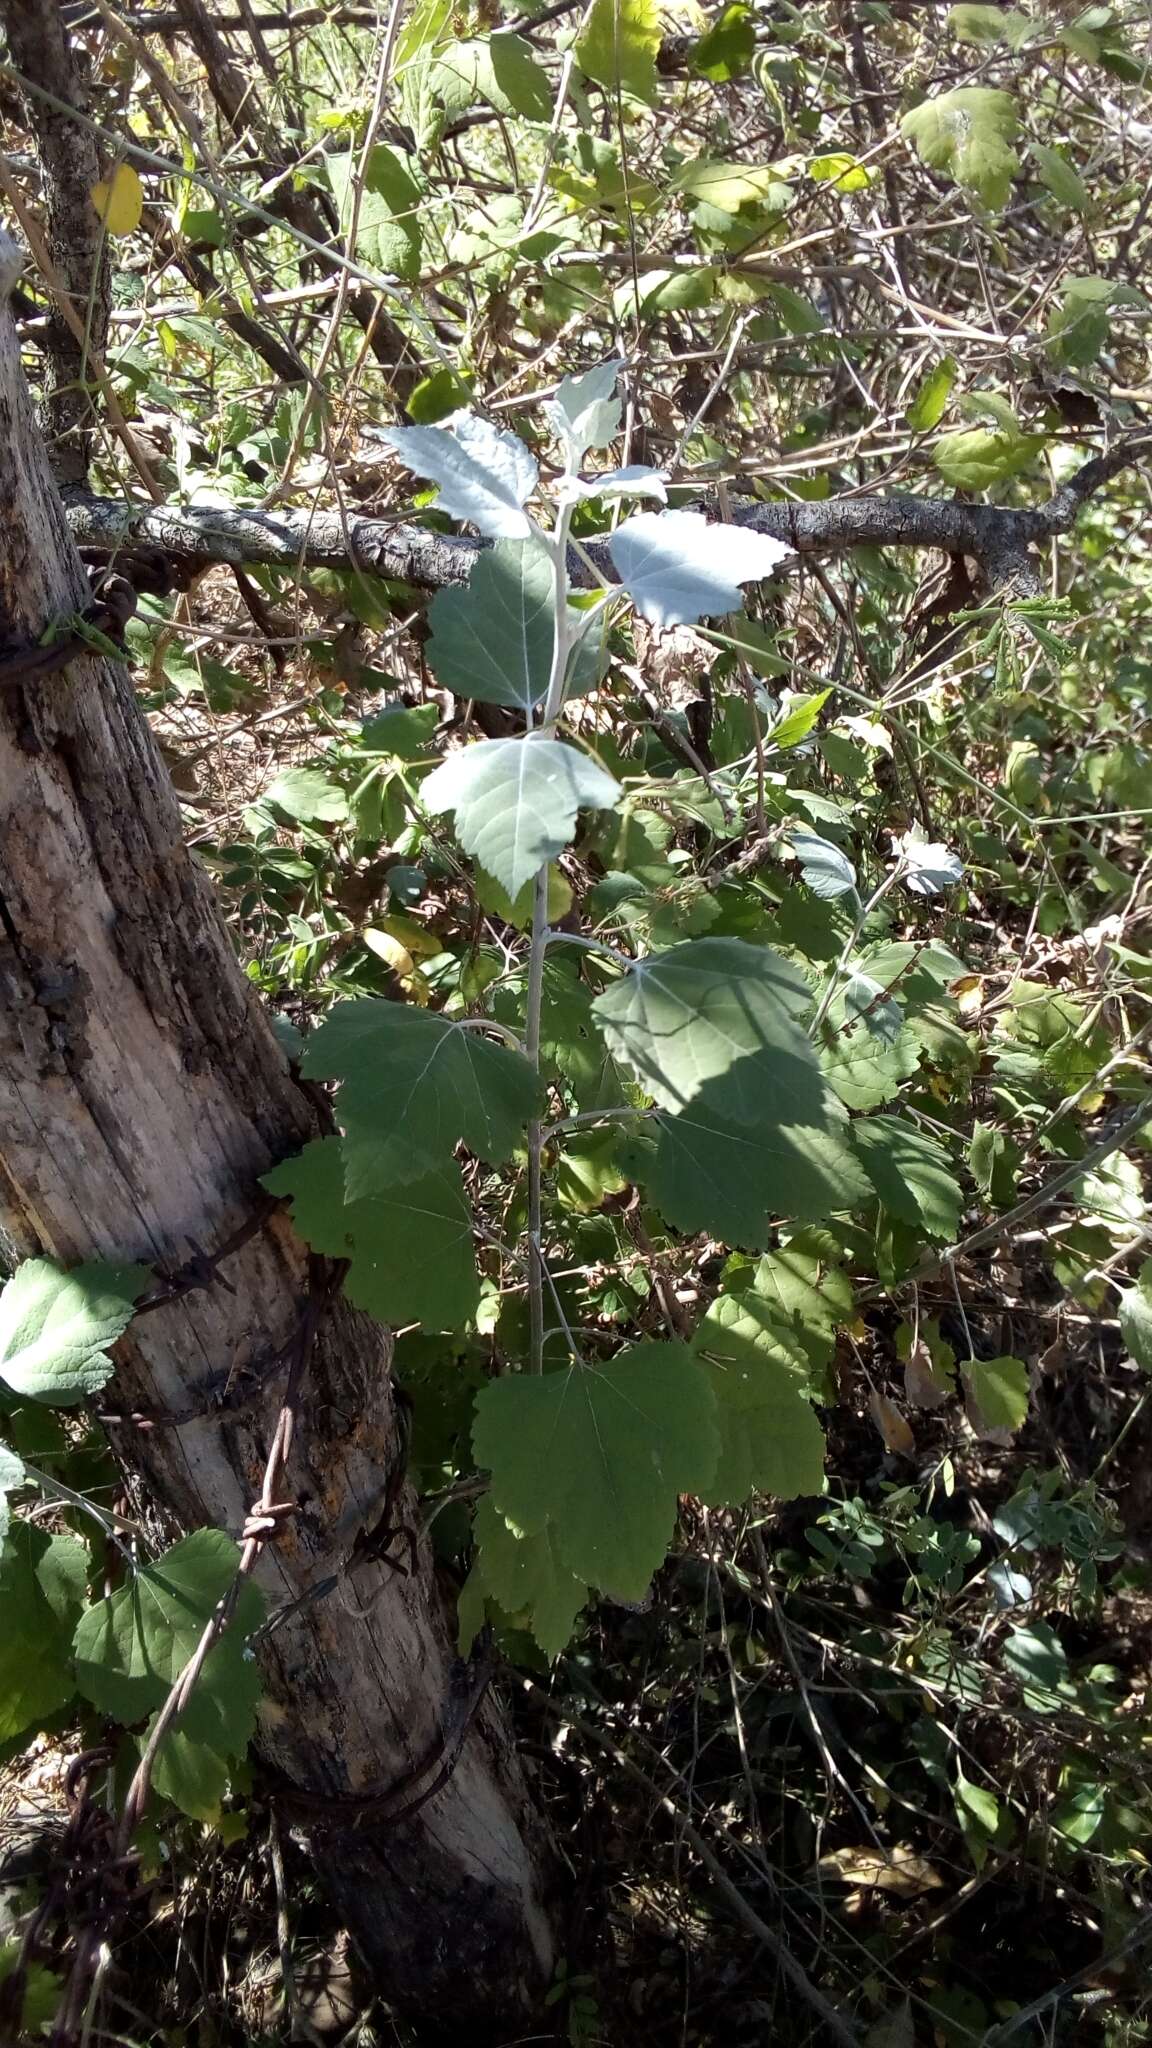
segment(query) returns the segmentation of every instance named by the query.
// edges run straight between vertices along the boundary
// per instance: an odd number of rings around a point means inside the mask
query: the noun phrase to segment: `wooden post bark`
[[[297,1085],[234,955],[206,878],[182,842],[178,805],[123,666],[94,653],[45,678],[0,682],[0,1245],[10,1261],[42,1251],[68,1264],[94,1256],[179,1266],[196,1247],[212,1248],[251,1214],[259,1175],[316,1133],[316,1109]],[[489,1698],[469,1724],[455,1768],[419,1812],[402,1824],[305,1823],[314,1857],[379,1985],[408,2010],[470,2021],[471,2036],[532,2009],[553,1963],[546,1893],[549,1852],[498,1707]],[[328,1800],[416,1776],[425,1787],[460,1681],[424,1538],[411,1576],[369,1562],[329,1597],[306,1603],[265,1641],[260,1753],[286,1782]],[[261,1583],[274,1606],[294,1601],[341,1568],[357,1528],[374,1521],[398,1453],[387,1334],[339,1301],[324,1322],[314,1351],[288,1490],[300,1508],[265,1554]],[[215,1285],[138,1319],[117,1351],[115,1406],[181,1408],[213,1375],[242,1373],[288,1342],[306,1289],[306,1251],[277,1214],[226,1266],[231,1292]],[[30,407],[7,297],[16,269],[12,244],[0,244],[0,656],[81,609],[88,592]],[[238,1535],[259,1479],[280,1391],[274,1379],[250,1408],[143,1433],[116,1426],[116,1448],[126,1468],[180,1527],[218,1526]]]

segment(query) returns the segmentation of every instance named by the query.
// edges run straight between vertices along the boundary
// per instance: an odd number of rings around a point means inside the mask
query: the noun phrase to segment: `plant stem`
[[[810,1028],[810,1036],[815,1036],[824,1020],[849,961],[856,947],[868,917],[904,872],[904,862],[899,863],[860,908],[848,938],[829,976]]]
[[[544,1140],[543,1120],[537,1115],[528,1126],[528,1226],[529,1370],[535,1374],[543,1371],[544,1323],[544,1275],[542,1251],[542,1156]],[[553,534],[543,536],[552,558],[554,641],[541,731],[550,735],[561,710],[570,645],[567,559],[568,531],[572,507],[560,506]],[[546,862],[535,876],[528,976],[524,1048],[526,1059],[539,1072],[543,975],[548,929],[548,873]]]

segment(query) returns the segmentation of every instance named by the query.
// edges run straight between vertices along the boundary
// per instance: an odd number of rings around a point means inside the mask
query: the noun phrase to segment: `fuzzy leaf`
[[[676,511],[660,514],[640,513],[616,528],[608,548],[622,582],[644,619],[661,628],[737,611],[742,607],[741,584],[770,576],[780,561],[793,552],[787,545],[748,528],[710,522],[698,513]]]
[[[576,1617],[589,1598],[587,1586],[568,1571],[557,1556],[555,1527],[549,1522],[539,1533],[519,1535],[511,1529],[489,1495],[485,1495],[477,1507],[474,1531],[479,1553],[473,1569],[479,1576],[481,1587],[512,1617],[527,1613],[531,1631],[547,1658],[557,1657],[571,1638]]]
[[[458,1330],[473,1317],[481,1298],[472,1237],[472,1215],[458,1164],[449,1158],[434,1172],[347,1202],[342,1141],[332,1137],[314,1141],[262,1180],[272,1193],[292,1196],[294,1225],[313,1249],[329,1257],[351,1260],[344,1291],[353,1303],[384,1323],[420,1322],[432,1330]]]
[[[836,1213],[866,1204],[872,1190],[847,1145],[841,1124],[825,1128],[784,1124],[771,1129],[750,1129],[691,1106],[677,1115],[657,1119],[658,1143],[655,1152],[639,1172],[666,1221],[689,1235],[705,1229],[731,1245],[760,1248],[769,1240],[772,1217],[818,1221]]]
[[[929,168],[947,172],[986,208],[997,209],[1006,204],[1019,163],[1013,144],[1018,131],[1018,108],[1011,94],[987,87],[963,87],[928,99],[905,115],[900,124],[901,132]]]
[[[346,1131],[345,1162],[349,1200],[440,1171],[461,1141],[490,1164],[498,1164],[512,1153],[540,1101],[537,1078],[523,1056],[460,1022],[405,1005],[370,998],[337,1004],[307,1041],[301,1068],[306,1077],[341,1080],[337,1114]]]
[[[589,450],[606,447],[620,433],[621,403],[616,391],[618,376],[623,365],[621,359],[614,359],[578,375],[567,376],[562,380],[553,399],[546,402],[543,409],[564,451],[566,470],[576,472]]]
[[[576,1367],[542,1376],[507,1375],[488,1384],[477,1399],[473,1443],[477,1464],[492,1471],[492,1501],[514,1530],[533,1536],[552,1524],[556,1553],[574,1577],[634,1600],[642,1598],[671,1541],[675,1529],[678,1494],[709,1485],[719,1452],[712,1393],[690,1350],[681,1343],[647,1341],[624,1352],[603,1368]]]
[[[959,856],[942,843],[926,842],[909,833],[897,842],[898,851],[906,866],[903,885],[912,893],[924,896],[931,896],[963,879],[964,869]]]
[[[136,1298],[145,1292],[151,1277],[146,1267],[132,1265],[116,1266],[95,1260],[65,1272],[49,1259],[32,1259],[19,1266],[0,1296],[0,1377],[15,1392],[50,1405],[75,1406],[105,1385],[114,1368],[106,1352],[130,1323]]]
[[[5,1445],[0,1444],[0,1546],[2,1546],[7,1533],[10,1517],[8,1498],[9,1492],[17,1490],[25,1484],[25,1469],[23,1461]]]
[[[855,890],[857,879],[855,867],[838,846],[815,833],[795,828],[790,833],[789,846],[800,863],[804,883],[818,897],[830,901]]]
[[[805,1351],[788,1325],[777,1318],[770,1300],[751,1292],[719,1296],[699,1325],[692,1344],[713,1388],[721,1448],[715,1476],[699,1496],[711,1505],[740,1505],[755,1489],[784,1499],[823,1491],[824,1435],[807,1395],[808,1363]]]
[[[422,800],[431,812],[453,811],[459,841],[514,898],[540,868],[561,853],[573,839],[579,807],[612,808],[622,795],[618,783],[588,755],[558,740],[534,733],[523,738],[486,740],[461,749],[444,761],[423,784]]]
[[[69,1701],[74,1691],[69,1628],[60,1622],[40,1582],[37,1567],[49,1544],[45,1532],[19,1521],[12,1526],[0,1552],[0,1609],[4,1624],[0,1637],[0,1743],[7,1743],[52,1714]]]
[[[237,1545],[220,1529],[200,1529],[170,1548],[158,1561],[138,1569],[130,1582],[84,1611],[75,1630],[74,1645],[77,1685],[100,1712],[130,1725],[159,1708],[195,1650],[216,1606],[233,1584],[240,1555]],[[234,1756],[242,1754],[252,1733],[259,1680],[257,1669],[243,1654],[245,1637],[260,1623],[264,1609],[263,1597],[249,1580],[240,1587],[235,1613],[219,1643],[214,1647],[178,1724],[186,1734]]]
[[[639,962],[595,999],[592,1008],[612,1055],[631,1069],[647,1091],[665,1109],[677,1112],[703,1096],[709,1113],[747,1123],[758,1129],[780,1121],[822,1123],[823,1093],[812,1045],[796,1020],[811,1006],[811,992],[799,971],[774,952],[738,939],[692,939]]]
[[[302,822],[337,822],[347,818],[349,806],[346,792],[320,770],[307,768],[284,770],[264,791],[264,801],[276,806],[294,820]]]
[[[852,1144],[883,1206],[889,1213],[924,1229],[930,1236],[947,1241],[955,1236],[964,1199],[945,1149],[908,1122],[893,1117],[870,1117],[851,1124]]]
[[[389,429],[379,437],[384,444],[394,448],[408,468],[439,486],[439,508],[452,517],[470,522],[483,534],[496,539],[530,539],[532,526],[523,506],[535,488],[538,472],[535,459],[517,435],[499,430],[475,414],[463,411],[452,416],[443,426]]]
[[[438,681],[461,697],[515,708],[527,714],[547,691],[554,644],[552,563],[545,548],[536,540],[502,540],[478,557],[467,587],[439,590],[430,607],[428,660]]]

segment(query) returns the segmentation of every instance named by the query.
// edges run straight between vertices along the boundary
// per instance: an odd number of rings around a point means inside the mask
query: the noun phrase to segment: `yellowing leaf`
[[[422,1007],[428,1006],[429,990],[407,947],[391,933],[384,929],[368,928],[363,933],[364,944],[392,969],[403,988],[411,993],[416,1003]]]
[[[896,1846],[887,1854],[870,1846],[840,1848],[821,1858],[818,1867],[822,1875],[853,1884],[882,1890],[909,1897],[931,1890],[944,1888],[944,1880],[927,1860],[906,1846]]]
[[[869,1411],[873,1422],[883,1441],[886,1450],[892,1455],[911,1456],[915,1451],[915,1436],[907,1419],[896,1405],[885,1395],[874,1389],[869,1396]]]
[[[139,226],[142,216],[144,197],[141,181],[133,166],[122,162],[115,168],[110,179],[100,181],[90,189],[90,199],[107,232],[114,237],[130,236]]]

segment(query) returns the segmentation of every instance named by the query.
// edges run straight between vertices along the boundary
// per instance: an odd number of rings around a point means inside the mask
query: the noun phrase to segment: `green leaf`
[[[519,33],[499,30],[491,35],[460,42],[439,59],[437,85],[442,91],[447,78],[460,82],[457,92],[448,94],[459,104],[468,105],[477,96],[488,101],[498,112],[541,123],[549,121],[552,111],[552,94],[546,71],[533,54],[531,46]]]
[[[1022,1684],[1025,1703],[1035,1711],[1045,1713],[1056,1711],[1074,1696],[1069,1677],[1068,1660],[1062,1644],[1049,1624],[1037,1622],[1026,1628],[1009,1630],[1003,1645],[1002,1658],[1005,1668]]]
[[[39,2040],[50,2030],[60,2007],[64,1990],[62,1978],[37,1961],[26,1962],[22,2005],[15,2017],[19,2029],[18,2038],[21,2043]],[[23,1941],[18,1937],[0,1945],[0,1987],[4,1984],[19,1963],[23,1954]]]
[[[319,770],[306,768],[286,770],[276,777],[264,793],[264,801],[276,806],[297,822],[341,822],[348,817],[348,799],[345,791]]]
[[[568,1571],[557,1556],[555,1526],[548,1522],[539,1533],[520,1535],[510,1528],[489,1494],[477,1506],[474,1531],[479,1553],[474,1568],[483,1589],[512,1617],[527,1615],[531,1631],[547,1658],[557,1657],[571,1638],[576,1618],[588,1598],[588,1587]]]
[[[689,68],[697,74],[717,83],[727,82],[742,76],[750,69],[755,52],[755,23],[752,9],[741,0],[732,0],[732,4],[725,6],[713,24],[698,40],[689,53]]]
[[[106,1351],[122,1334],[132,1317],[136,1298],[146,1290],[152,1276],[143,1266],[90,1262],[66,1272],[49,1259],[33,1259],[20,1265],[0,1296],[0,1377],[15,1392],[55,1406],[75,1406],[103,1387],[114,1369]]]
[[[746,1295],[750,1292],[766,1303],[776,1324],[807,1358],[810,1375],[816,1384],[834,1352],[836,1328],[851,1321],[853,1306],[852,1288],[848,1276],[829,1253],[820,1233],[801,1231],[791,1236],[786,1244],[758,1260],[747,1279],[737,1274],[732,1282],[733,1291]]]
[[[594,0],[575,47],[575,59],[582,72],[610,92],[618,91],[649,102],[655,97],[656,79],[655,59],[661,43],[660,12],[655,0]]]
[[[1114,308],[1126,306],[1144,307],[1147,303],[1141,292],[1098,275],[1069,279],[1064,285],[1060,301],[1050,316],[1046,332],[1046,347],[1062,363],[1081,370],[1092,364],[1107,342],[1110,323],[1109,315]]]
[[[1121,1298],[1119,1315],[1122,1338],[1133,1360],[1146,1371],[1152,1373],[1152,1260],[1146,1260],[1141,1268],[1135,1285],[1125,1290]]]
[[[338,1116],[346,1132],[345,1159],[348,1199],[353,1200],[442,1169],[460,1142],[490,1164],[498,1164],[511,1155],[539,1104],[539,1082],[525,1058],[458,1020],[385,1000],[365,999],[337,1004],[307,1041],[301,1069],[308,1078],[339,1079]]]
[[[445,588],[438,592],[429,609],[430,638],[427,658],[438,681],[461,697],[515,708],[527,714],[547,691],[554,646],[552,562],[541,542],[530,540],[501,540],[477,558],[469,583],[464,589]]]
[[[955,1237],[964,1200],[946,1150],[904,1119],[875,1117],[858,1120],[851,1127],[851,1142],[885,1210],[904,1221],[921,1227],[930,1236],[946,1241]]]
[[[217,1820],[229,1785],[229,1767],[227,1758],[205,1744],[195,1742],[178,1726],[167,1731],[154,1763],[152,1782],[154,1791],[193,1819],[210,1826]],[[142,1755],[151,1732],[151,1725],[138,1744]]]
[[[868,1202],[872,1191],[842,1134],[842,1127],[780,1126],[770,1129],[749,1129],[692,1107],[679,1114],[657,1120],[658,1143],[654,1154],[637,1171],[667,1222],[689,1235],[705,1229],[731,1245],[760,1248],[768,1241],[772,1217],[816,1221]]]
[[[17,1490],[26,1483],[24,1462],[5,1445],[0,1444],[0,1545],[4,1543],[9,1525],[10,1515],[8,1493]]]
[[[969,1147],[969,1163],[975,1183],[986,1198],[997,1206],[1008,1205],[1015,1197],[1016,1174],[1024,1156],[1020,1146],[1005,1132],[977,1121],[974,1125]]]
[[[328,1137],[311,1143],[264,1178],[263,1184],[273,1193],[292,1196],[294,1225],[313,1249],[329,1257],[351,1260],[344,1291],[354,1304],[386,1323],[420,1322],[434,1330],[457,1330],[474,1316],[481,1297],[472,1239],[472,1215],[458,1164],[449,1157],[436,1171],[346,1202],[344,1148],[340,1139]]]
[[[238,1546],[220,1529],[200,1529],[170,1548],[159,1560],[136,1571],[130,1582],[83,1612],[74,1634],[76,1678],[80,1690],[101,1713],[130,1725],[160,1708],[195,1650],[214,1611],[234,1582],[240,1556]],[[213,1648],[178,1724],[187,1735],[232,1755],[242,1754],[252,1733],[260,1680],[255,1666],[244,1657],[244,1640],[263,1618],[264,1602],[256,1587],[246,1580],[239,1589],[235,1610],[219,1643]]]
[[[461,408],[470,408],[474,403],[474,394],[453,369],[444,366],[431,372],[417,383],[405,402],[405,411],[413,425],[429,425],[438,423]]]
[[[493,1503],[513,1529],[527,1535],[540,1534],[551,1522],[557,1555],[574,1577],[631,1599],[641,1599],[667,1551],[675,1529],[678,1494],[709,1485],[719,1451],[712,1393],[691,1352],[683,1343],[647,1341],[623,1353],[603,1368],[580,1366],[542,1376],[507,1375],[489,1383],[477,1400],[473,1445],[478,1465],[491,1470]]]
[[[957,359],[947,354],[927,372],[918,384],[916,394],[906,412],[906,419],[911,429],[917,433],[930,431],[937,426],[945,411],[958,373]]]
[[[431,812],[453,811],[457,835],[463,845],[513,897],[547,861],[555,859],[573,839],[579,807],[612,808],[623,793],[614,779],[584,752],[538,732],[522,738],[488,740],[457,750],[423,784],[422,800]]]
[[[799,695],[792,698],[779,721],[765,735],[766,743],[777,749],[789,749],[800,743],[814,728],[820,712],[832,692],[830,688],[807,695]]]
[[[61,1623],[41,1584],[37,1567],[49,1545],[45,1533],[22,1522],[12,1525],[0,1554],[0,1610],[4,1624],[0,1634],[0,1743],[10,1741],[46,1719],[69,1701],[75,1688],[71,1662],[69,1629]]]
[[[353,144],[345,155],[335,155],[325,159],[330,187],[338,208],[341,237],[348,237],[355,217],[354,257],[384,272],[413,282],[419,278],[421,259],[420,211],[424,202],[422,188],[413,172],[412,160],[384,144],[376,144],[369,155],[357,209],[356,190],[359,180],[361,149]]]
[[[987,209],[997,209],[1005,205],[1020,162],[1013,146],[1018,130],[1018,113],[1015,99],[1003,90],[981,87],[963,87],[930,98],[906,114],[900,124],[901,132],[929,168],[947,172]]]
[[[969,1781],[958,1764],[955,1785],[955,1789],[958,1805],[976,1820],[979,1826],[990,1836],[995,1835],[1000,1823],[1000,1809],[998,1800],[992,1792]]]
[[[579,375],[566,376],[562,379],[553,398],[542,407],[564,452],[566,469],[570,474],[578,470],[588,450],[605,448],[621,431],[621,401],[616,392],[621,361],[614,358]]]
[[[700,1497],[711,1505],[740,1505],[755,1489],[784,1499],[823,1491],[824,1435],[807,1395],[808,1358],[790,1325],[779,1319],[771,1299],[751,1291],[719,1296],[697,1328],[692,1344],[713,1388],[721,1452],[712,1482],[700,1490]]]
[[[1059,204],[1075,212],[1088,213],[1092,203],[1088,190],[1079,174],[1061,150],[1035,141],[1029,141],[1029,152],[1036,164],[1041,181]]]
[[[796,1020],[811,1006],[811,993],[802,973],[776,953],[737,939],[703,939],[688,941],[640,961],[598,997],[592,1007],[611,1054],[630,1069],[661,1107],[676,1112],[702,1098],[709,1113],[760,1129],[778,1122],[822,1124],[823,1091],[812,1045]]]
[[[1003,43],[1015,50],[1020,48],[1038,26],[1030,17],[1016,10],[981,4],[962,4],[951,7],[948,17],[949,29],[958,41],[987,48]]]
[[[847,1108],[857,1110],[871,1110],[892,1099],[919,1065],[920,1045],[914,1029],[906,1024],[895,1037],[887,1039],[869,1033],[863,1020],[854,1012],[851,992],[843,988],[831,1002],[822,1030],[820,1061],[825,1078]]]
[[[813,832],[794,827],[789,836],[789,849],[799,861],[804,883],[820,899],[830,901],[856,890],[857,878],[853,864],[836,844]]]
[[[438,485],[438,508],[456,519],[467,520],[492,539],[529,539],[533,524],[523,507],[537,484],[538,464],[528,448],[515,434],[499,429],[479,415],[463,412],[453,415],[446,426],[390,428],[379,436],[382,444],[395,450],[408,469]]]
[[[1030,1381],[1027,1365],[1011,1356],[984,1361],[972,1359],[961,1363],[961,1372],[968,1399],[970,1416],[975,1426],[984,1430],[1002,1430],[1014,1433],[1023,1425],[1028,1413]]]
[[[946,482],[960,489],[985,490],[1020,473],[1029,467],[1046,444],[1046,436],[1019,434],[1014,436],[978,428],[944,435],[937,439],[932,448],[933,461]]]

